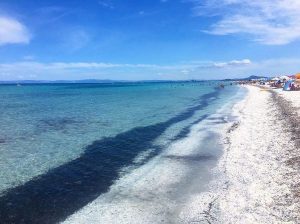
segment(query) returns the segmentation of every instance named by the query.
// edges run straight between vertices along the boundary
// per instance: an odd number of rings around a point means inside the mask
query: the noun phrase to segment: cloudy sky
[[[138,0],[91,0],[87,1],[73,0],[64,1],[58,0],[39,1],[35,0],[0,0],[0,80],[38,79],[42,80],[73,79],[116,79],[120,80],[179,79],[213,79],[239,77],[254,75],[263,75],[292,74],[300,71],[300,0]]]

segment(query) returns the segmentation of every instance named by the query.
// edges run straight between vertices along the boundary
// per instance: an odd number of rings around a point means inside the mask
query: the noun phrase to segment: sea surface
[[[55,223],[63,221],[74,223],[131,223],[157,222],[174,223],[182,221],[178,214],[184,213],[181,208],[187,204],[186,199],[194,193],[205,191],[208,184],[213,177],[211,171],[222,154],[221,133],[222,125],[231,121],[230,110],[233,104],[243,96],[244,90],[236,86],[227,86],[223,89],[216,88],[217,82],[172,82],[168,83],[126,83],[104,84],[70,84],[0,85],[0,112],[0,217],[1,223]],[[92,218],[87,214],[94,214]]]

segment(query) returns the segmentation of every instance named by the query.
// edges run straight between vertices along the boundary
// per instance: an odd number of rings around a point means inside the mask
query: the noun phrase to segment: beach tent
[[[271,79],[272,81],[276,81],[281,80],[277,77]]]
[[[283,88],[284,91],[290,91],[290,85],[293,81],[294,80],[290,80],[286,82]]]
[[[299,73],[295,75],[295,77],[296,79],[300,79],[300,73]]]

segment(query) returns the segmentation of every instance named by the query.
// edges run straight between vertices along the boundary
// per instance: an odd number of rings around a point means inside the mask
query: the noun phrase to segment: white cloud
[[[0,69],[10,69],[17,68],[26,69],[30,68],[47,70],[70,69],[100,69],[123,68],[155,69],[166,70],[183,70],[197,68],[215,68],[237,66],[242,66],[251,64],[251,61],[248,59],[244,59],[242,60],[234,60],[227,62],[203,62],[199,61],[189,62],[183,64],[169,65],[145,64],[117,64],[113,63],[93,62],[71,62],[67,63],[63,62],[47,63],[43,63],[31,61],[29,62],[26,61],[22,62],[10,63],[6,63],[0,64]]]
[[[221,17],[207,32],[211,34],[217,35],[246,34],[251,36],[254,41],[269,45],[283,45],[300,39],[300,18],[299,14],[300,8],[300,0],[220,0],[206,0],[202,1],[198,0],[191,0],[195,5],[194,9],[197,16],[217,16]]]
[[[222,68],[230,66],[239,66],[250,65],[251,63],[252,62],[248,59],[245,59],[241,60],[233,60],[229,62],[221,62],[215,63],[214,62],[213,67]]]
[[[16,20],[15,19],[6,17],[0,16],[0,45],[10,44],[25,43],[25,44],[29,43],[31,36],[28,30],[23,24]]]
[[[11,63],[4,63],[0,64],[0,79],[16,79],[19,75],[23,75],[26,78],[36,77],[36,79],[74,79],[74,75],[85,79],[88,74],[90,79],[93,74],[93,78],[104,78],[104,77],[99,77],[94,74],[110,74],[112,77],[106,77],[105,78],[124,79],[123,75],[129,78],[131,74],[136,74],[135,79],[155,79],[155,74],[166,74],[167,78],[182,79],[187,78],[187,76],[195,74],[200,76],[204,74],[209,74],[215,71],[219,73],[223,70],[228,71],[237,69],[244,69],[252,64],[248,58],[243,60],[234,60],[226,62],[207,62],[197,61],[182,63],[168,65],[148,64],[121,64],[97,62],[68,62],[42,63],[34,61],[26,61]],[[157,78],[161,79],[162,75]],[[71,73],[71,76],[67,75]]]
[[[28,61],[12,63],[4,63],[0,64],[0,80],[13,80],[20,79],[19,76],[23,76],[23,79],[62,80],[95,78],[102,79],[122,79],[135,80],[158,79],[218,79],[227,78],[246,77],[250,75],[266,75],[293,74],[299,71],[300,63],[300,59],[274,59],[252,62],[245,60],[235,60],[227,62],[187,62],[182,64],[168,65],[142,64],[121,64],[86,62],[66,63],[62,62],[54,63],[41,63],[32,61]]]
[[[81,29],[75,29],[75,28],[68,32],[69,33],[65,36],[64,37],[63,46],[68,50],[72,52],[79,50],[85,47],[91,41],[91,37],[90,36],[85,30]]]
[[[98,4],[102,6],[103,7],[111,9],[114,9],[114,3],[113,5],[112,1],[108,0],[101,0],[97,2],[99,3]]]

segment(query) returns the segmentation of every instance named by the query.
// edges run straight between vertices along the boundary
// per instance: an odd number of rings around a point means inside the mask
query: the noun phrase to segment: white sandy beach
[[[263,90],[257,87],[247,86],[249,93],[244,100],[236,105],[234,109],[235,114],[239,117],[239,123],[229,135],[227,141],[228,145],[227,150],[223,158],[223,162],[228,180],[228,189],[223,194],[219,201],[220,205],[221,215],[220,223],[300,223],[299,214],[299,198],[297,194],[297,188],[300,179],[299,168],[294,160],[297,156],[299,149],[295,141],[299,136],[295,136],[291,131],[289,123],[290,114],[283,115],[276,100],[270,91]],[[290,113],[295,112],[296,106],[299,114],[299,92],[280,92],[279,95],[290,101],[295,110]],[[299,123],[295,123],[294,127],[299,129]]]
[[[283,91],[280,89],[281,90],[277,91],[278,94],[287,100],[291,103],[293,107],[297,108],[297,112],[299,116],[300,114],[300,92],[288,91]]]

